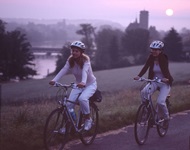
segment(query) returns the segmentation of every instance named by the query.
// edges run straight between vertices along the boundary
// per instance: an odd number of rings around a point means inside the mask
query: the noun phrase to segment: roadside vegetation
[[[27,102],[9,105],[2,106],[1,113],[1,150],[13,150],[11,149],[20,150],[32,150],[43,149],[43,130],[45,121],[50,111],[54,109],[57,105],[54,101],[50,99],[43,99],[39,102],[27,103]],[[97,103],[99,110],[100,117],[99,132],[100,133],[116,129],[132,124],[134,121],[134,117],[136,113],[137,109],[140,104],[139,93],[139,89],[135,89],[131,90],[126,90],[115,93],[103,93],[103,100],[101,103]],[[173,87],[170,100],[172,104],[172,113],[178,112],[183,110],[190,109],[190,102],[188,98],[190,97],[190,91],[189,93],[190,88],[186,85],[177,85]]]
[[[58,106],[56,102],[54,97],[50,93],[42,94],[43,95],[36,94],[37,97],[33,97],[40,89],[43,83],[47,84],[51,77],[48,78],[36,81],[37,80],[33,80],[25,81],[25,83],[11,83],[13,84],[8,83],[4,85],[10,85],[6,88],[3,86],[3,98],[7,98],[2,100],[1,111],[1,150],[43,150],[43,132],[45,121],[50,112]],[[110,75],[114,75],[114,71],[118,73],[118,70],[95,72],[99,79],[100,84],[100,89],[102,89],[103,99],[102,103],[97,103],[99,110],[100,119],[99,126],[99,133],[117,129],[128,125],[133,124],[135,115],[138,107],[140,104],[140,88],[142,85],[142,83],[134,83],[138,86],[132,86],[128,88],[123,88],[122,82],[127,81],[126,76],[124,77],[120,75],[120,79],[123,78],[123,81],[117,80],[118,84],[115,84],[115,82],[109,78],[106,80],[100,75],[101,73],[104,77],[106,72]],[[185,71],[181,74],[177,73],[174,74],[176,80],[172,88],[170,101],[172,105],[171,109],[172,113],[190,109],[190,100],[189,102],[190,94],[190,86],[187,81],[188,81],[190,76],[189,69],[182,69]],[[134,74],[130,74],[127,78],[132,78],[136,73],[136,71],[129,70],[135,68],[126,68],[130,73],[134,72]],[[101,86],[106,85],[109,79],[111,87],[107,85],[107,90]],[[11,101],[10,97],[6,97],[5,94],[14,95],[12,101]],[[35,93],[33,93],[31,89],[26,88],[30,87],[34,89]],[[111,80],[115,86],[115,91],[113,85],[111,85]],[[56,92],[56,88],[52,88],[49,90],[55,90]],[[22,93],[25,89],[26,93]],[[5,90],[9,91],[8,94]],[[125,70],[119,70],[121,72]],[[17,92],[18,96],[15,96]],[[25,84],[25,86],[21,85]]]

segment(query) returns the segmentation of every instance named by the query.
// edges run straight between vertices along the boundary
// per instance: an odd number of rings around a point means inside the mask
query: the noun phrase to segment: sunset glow
[[[0,18],[23,18],[46,19],[67,19],[71,20],[80,19],[88,19],[95,20],[93,19],[102,20],[109,20],[120,24],[126,27],[130,23],[135,21],[135,19],[139,19],[138,17],[141,10],[147,10],[149,13],[149,17],[150,25],[156,26],[158,29],[162,29],[166,30],[173,26],[177,29],[180,29],[184,27],[190,28],[190,4],[189,0],[158,0],[160,1],[152,0],[92,0],[82,0],[78,1],[74,0],[32,0],[34,1],[28,0],[0,0]],[[167,22],[164,27],[162,22]],[[168,16],[173,16],[171,17],[168,20]],[[171,7],[173,9],[167,9]],[[174,13],[174,9],[175,11],[175,16]]]
[[[167,17],[168,16],[172,16],[173,14],[173,10],[171,9],[167,9],[166,12]]]

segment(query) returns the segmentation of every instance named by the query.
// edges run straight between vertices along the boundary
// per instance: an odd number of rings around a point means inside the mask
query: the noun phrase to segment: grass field
[[[42,98],[48,96],[55,96],[56,89],[49,86],[48,83],[53,77],[52,76],[44,79],[22,81],[17,83],[11,83],[3,84],[2,87],[2,102],[18,100],[24,99],[25,100],[29,100],[34,98],[37,99]],[[136,66],[134,67],[122,68],[110,70],[99,71],[95,72],[95,76],[97,77],[98,86],[102,91],[106,92],[110,92],[123,90],[128,89],[135,87],[138,87],[138,83],[137,85],[133,80],[133,77],[136,76],[142,67],[143,66]],[[190,78],[190,63],[170,63],[170,67],[171,73],[174,78],[174,84],[176,84],[180,82],[187,82]],[[62,84],[63,83],[69,83],[74,81],[74,79],[72,75],[67,75],[61,79]]]
[[[43,129],[45,121],[48,115],[57,105],[53,98],[56,94],[56,88],[50,88],[47,82],[53,78],[48,76],[48,78],[39,80],[29,80],[16,83],[7,83],[2,85],[1,120],[1,144],[1,150],[39,150],[43,149]],[[95,76],[97,77],[99,89],[103,91],[103,101],[97,104],[99,108],[100,121],[99,132],[104,132],[122,127],[133,123],[135,114],[140,103],[139,90],[141,83],[133,81],[133,77],[137,75],[142,66],[137,66],[133,67],[99,71],[95,72]],[[190,78],[190,63],[171,63],[170,66],[171,73],[175,80],[171,93],[172,113],[188,109],[190,109],[190,85],[187,83]],[[73,77],[70,75],[66,75],[61,81],[64,83],[69,83],[73,81]]]

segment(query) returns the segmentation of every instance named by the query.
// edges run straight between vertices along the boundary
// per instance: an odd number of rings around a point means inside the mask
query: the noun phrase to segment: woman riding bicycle
[[[84,55],[85,48],[85,44],[80,41],[76,41],[72,43],[70,47],[71,49],[71,54],[67,61],[65,65],[60,71],[54,78],[54,79],[49,82],[50,85],[54,85],[62,76],[66,74],[70,71],[75,77],[77,86],[79,88],[76,88],[72,89],[71,94],[70,92],[69,100],[75,102],[78,96],[78,101],[80,105],[82,113],[85,115],[85,124],[84,129],[89,131],[92,125],[92,120],[90,116],[89,99],[95,92],[97,88],[97,85],[96,78],[93,73],[91,65],[90,59],[85,53]],[[74,106],[74,104],[70,103],[68,107],[73,108]],[[82,89],[82,94],[81,92]],[[79,95],[80,93],[80,97]]]
[[[146,72],[149,68],[148,77],[149,79],[153,79],[157,78],[161,79],[162,83],[153,82],[152,85],[151,90],[151,94],[152,94],[157,90],[159,90],[159,94],[157,100],[158,111],[159,117],[160,119],[164,119],[165,124],[167,124],[169,120],[169,113],[166,104],[166,99],[170,91],[173,80],[173,79],[170,73],[168,65],[168,61],[167,54],[166,56],[163,52],[164,43],[161,41],[154,41],[150,44],[151,52],[145,64],[140,72],[137,77],[133,78],[136,80],[139,80]],[[144,97],[147,97],[147,93],[149,86],[149,84],[145,86],[141,92],[141,97],[142,101],[144,101]]]

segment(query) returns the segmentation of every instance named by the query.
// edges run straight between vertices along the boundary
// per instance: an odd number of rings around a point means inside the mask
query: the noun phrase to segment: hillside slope
[[[51,96],[55,96],[56,90],[58,89],[49,86],[48,83],[53,77],[48,77],[44,79],[22,81],[17,83],[7,83],[2,85],[2,101],[12,100],[25,99],[47,97]],[[138,86],[133,80],[133,77],[136,76],[142,67],[143,66],[135,66],[133,67],[121,68],[117,69],[98,71],[95,72],[95,76],[97,77],[98,85],[99,89],[106,92],[112,92],[124,89],[131,88]],[[190,78],[190,63],[170,63],[170,67],[171,73],[174,78],[174,84],[178,82],[187,82]],[[74,79],[72,75],[67,75],[61,79],[62,84],[63,83],[69,83],[74,81]]]

